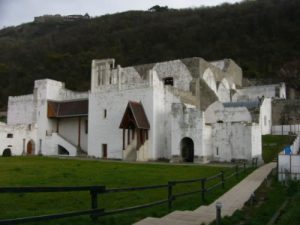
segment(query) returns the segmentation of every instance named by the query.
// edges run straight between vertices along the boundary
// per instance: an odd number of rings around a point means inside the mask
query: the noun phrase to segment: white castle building
[[[33,94],[24,96],[9,97],[8,103],[7,124],[0,124],[0,153],[6,149],[14,155],[30,155],[34,154],[51,155],[68,155],[72,156],[83,155],[100,158],[119,159],[134,161],[147,161],[163,159],[168,159],[172,162],[197,162],[202,163],[213,161],[249,160],[253,157],[261,157],[261,134],[270,134],[272,125],[271,110],[271,99],[287,98],[284,83],[262,86],[242,87],[242,70],[235,62],[229,59],[213,62],[208,62],[201,58],[189,58],[179,60],[128,67],[123,68],[119,65],[115,67],[115,59],[92,60],[91,79],[91,88],[89,92],[79,93],[65,89],[64,84],[60,82],[47,79],[35,81]]]

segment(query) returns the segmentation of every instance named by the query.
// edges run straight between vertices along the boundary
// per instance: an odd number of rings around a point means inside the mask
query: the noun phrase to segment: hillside
[[[300,38],[300,0],[256,0],[233,5],[225,4],[215,7],[175,10],[169,9],[161,12],[135,11],[103,16],[87,20],[72,22],[59,22],[29,23],[0,30],[0,107],[5,108],[8,95],[17,95],[31,93],[34,79],[51,78],[66,82],[67,87],[74,90],[88,90],[90,77],[90,63],[93,58],[116,58],[118,64],[125,66],[179,58],[199,56],[209,60],[214,60],[224,58],[232,58],[243,68],[245,76],[249,78],[268,78],[275,79],[282,75],[285,81],[299,89],[300,83],[298,76],[300,72],[300,53],[299,48]],[[285,70],[280,72],[284,66]]]

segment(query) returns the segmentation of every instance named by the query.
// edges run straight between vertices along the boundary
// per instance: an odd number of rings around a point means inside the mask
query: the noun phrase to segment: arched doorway
[[[182,158],[183,162],[193,162],[194,160],[194,143],[192,139],[187,137],[186,137],[182,139],[180,143],[181,153]]]
[[[27,144],[27,152],[26,150],[27,154],[28,155],[34,155],[35,153],[35,144],[33,140],[30,140]]]
[[[4,149],[4,150],[2,154],[3,157],[7,157],[12,156],[12,154],[11,149],[8,148]]]

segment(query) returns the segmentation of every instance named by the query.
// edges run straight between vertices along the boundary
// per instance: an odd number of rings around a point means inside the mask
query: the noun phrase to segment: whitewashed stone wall
[[[47,79],[36,81],[33,95],[10,98],[8,108],[8,124],[26,124],[37,125],[34,133],[22,133],[19,139],[25,138],[25,145],[27,140],[33,139],[36,144],[36,153],[40,150],[42,154],[49,155],[57,154],[58,144],[69,146],[71,156],[76,154],[76,146],[78,142],[78,119],[61,119],[59,131],[60,135],[55,133],[57,124],[55,120],[47,119],[47,100],[64,101],[79,99],[89,99],[88,135],[85,131],[85,118],[81,122],[81,147],[91,156],[102,157],[102,145],[107,144],[108,158],[123,159],[123,134],[119,126],[126,108],[129,101],[142,102],[150,123],[149,139],[135,157],[141,161],[163,158],[171,159],[175,155],[181,156],[180,142],[185,136],[193,139],[195,160],[205,162],[210,159],[228,161],[232,159],[249,159],[254,156],[261,155],[261,134],[271,133],[271,111],[270,100],[266,97],[276,97],[285,98],[285,84],[271,85],[238,89],[235,95],[231,96],[237,85],[241,86],[242,71],[233,61],[228,59],[211,63],[205,62],[193,64],[179,60],[146,65],[145,68],[127,67],[114,66],[114,58],[104,60],[92,60],[91,91],[80,93],[71,91],[66,89],[64,83]],[[196,89],[195,82],[197,74],[218,97],[220,102],[213,103],[204,113],[197,109],[199,102],[191,92],[192,88]],[[255,100],[261,96],[265,97],[260,109],[260,125],[254,124],[250,113],[246,107],[224,107],[221,102],[244,100]],[[164,86],[163,82],[166,77],[173,77],[174,87]],[[12,145],[16,147],[15,153],[19,154],[19,142]],[[107,115],[104,119],[104,110],[106,110]],[[7,141],[2,146],[10,145]]]
[[[262,135],[271,134],[272,122],[272,99],[270,98],[264,98],[261,104],[260,109],[259,123],[261,128],[261,131]]]
[[[36,138],[36,131],[35,127],[30,127],[27,125],[9,125],[2,123],[0,123],[0,155],[2,155],[5,148],[6,149],[7,148],[11,150],[12,155],[21,155],[25,153],[26,154],[27,143],[31,140],[35,140]],[[9,137],[8,134],[12,135],[12,137]],[[37,154],[37,152],[34,153]]]
[[[259,127],[251,124],[250,125],[241,123],[217,123],[212,125],[213,155],[214,160],[221,161],[230,161],[233,159],[237,159],[250,160],[254,156],[261,156],[261,141],[260,137],[261,135]]]
[[[224,102],[229,102],[231,101],[230,92],[230,85],[227,79],[222,79],[222,80],[218,86],[217,97],[218,95],[219,101]]]
[[[210,88],[217,94],[217,89],[216,80],[214,75],[211,69],[209,67],[208,70],[207,68],[203,74],[203,79]]]
[[[190,91],[190,84],[192,80],[192,76],[189,71],[187,67],[179,60],[175,60],[173,61],[165,62],[161,63],[157,63],[153,68],[157,73],[158,76],[160,80],[162,80],[167,77],[173,77],[174,81],[174,87],[184,91]]]
[[[213,160],[213,142],[214,140],[212,138],[212,126],[206,124],[203,130],[203,155],[201,156],[203,163],[209,162],[212,158]]]
[[[241,89],[236,89],[237,93],[234,95],[232,100],[235,101],[254,100],[258,100],[256,99],[264,97],[267,98],[279,98],[286,99],[286,88],[284,83],[280,83],[280,84],[269,85],[257,86],[253,86]]]
[[[172,152],[172,156],[175,158],[179,156],[180,159],[181,155],[181,147],[180,145],[183,138],[187,137],[193,140],[194,146],[194,158],[195,162],[200,161],[200,157],[203,156],[203,131],[204,127],[203,112],[195,108],[190,108],[183,104],[178,103],[174,103],[172,106],[172,148],[171,146]]]
[[[79,125],[79,121],[77,117],[75,118],[68,118],[60,119],[59,128],[59,135],[60,135],[70,143],[75,146],[78,146],[78,139]],[[80,134],[80,145],[81,149],[87,152],[87,145],[88,133],[86,133],[86,122],[87,118],[83,117],[82,119],[81,117],[80,127],[81,125]]]
[[[127,106],[128,101],[134,101],[142,103],[150,124],[149,139],[150,140],[149,147],[149,158],[155,157],[153,146],[153,139],[155,127],[153,121],[154,121],[153,108],[153,90],[152,86],[147,88],[128,90],[124,90],[116,92],[103,92],[91,93],[89,97],[89,118],[88,152],[89,155],[97,157],[102,157],[102,144],[107,144],[107,157],[120,159],[122,158],[123,138],[123,131],[119,127]],[[104,109],[107,113],[107,117],[104,119]]]
[[[57,139],[53,138],[52,134],[56,129],[56,121],[47,118],[47,100],[64,101],[88,98],[88,92],[75,92],[65,89],[64,83],[48,79],[35,81],[34,89],[34,93],[30,95],[9,98],[8,107],[8,125],[25,124],[28,126],[36,128],[35,135],[31,135],[31,139],[34,141],[36,150],[35,153],[41,152],[39,153],[46,155],[50,155],[57,154]],[[75,124],[64,119],[61,122],[61,130],[63,135],[72,142],[75,140],[74,136],[78,136],[78,128],[75,130]],[[83,129],[81,135],[82,146],[84,150],[87,150],[87,136]],[[21,132],[26,132],[26,128],[20,128]],[[84,129],[84,121],[82,121],[82,128]],[[23,136],[21,139],[23,143]]]
[[[225,108],[222,103],[217,101],[209,106],[205,112],[205,123],[212,124],[219,122],[246,122],[250,123],[252,122],[252,118],[250,113],[246,107],[227,107]]]

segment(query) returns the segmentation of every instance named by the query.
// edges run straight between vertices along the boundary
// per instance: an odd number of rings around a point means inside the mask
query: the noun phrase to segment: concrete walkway
[[[215,220],[216,216],[216,208],[215,206],[217,202],[221,202],[223,206],[222,209],[222,217],[227,216],[231,216],[236,210],[240,209],[244,206],[245,202],[249,200],[253,192],[261,185],[264,180],[272,170],[272,169],[276,167],[276,163],[272,162],[261,167],[256,170],[249,175],[243,180],[211,204],[207,206],[202,206],[197,209],[193,211],[175,211],[161,218],[155,218],[149,217],[134,224],[135,225],[199,225],[203,223],[208,224]]]

